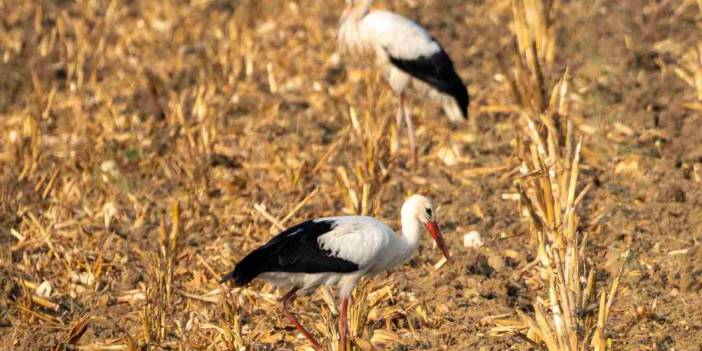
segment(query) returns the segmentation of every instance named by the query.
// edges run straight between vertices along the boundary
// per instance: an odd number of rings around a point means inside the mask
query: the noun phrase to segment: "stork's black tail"
[[[462,81],[456,73],[455,78],[453,83],[453,87],[451,95],[455,100],[459,107],[462,115],[464,119],[468,119],[468,108],[470,101],[470,97],[467,88]]]
[[[262,273],[266,272],[268,268],[267,258],[265,253],[260,250],[254,250],[237,264],[234,270],[221,278],[220,283],[223,283],[230,280],[233,280],[235,285],[239,287],[246,285]]]
[[[458,75],[454,72],[453,76],[449,82],[447,91],[444,92],[452,98],[448,101],[444,101],[443,108],[448,118],[453,122],[457,122],[468,119],[468,108],[470,100],[466,86],[463,83]]]
[[[427,56],[421,56],[410,59],[405,59],[391,56],[388,52],[390,61],[394,66],[417,79],[421,80],[442,94],[446,95],[452,99],[450,106],[445,103],[444,108],[450,120],[456,122],[464,120],[468,118],[468,107],[470,100],[467,89],[460,77],[456,72],[452,61],[446,52],[441,49]]]

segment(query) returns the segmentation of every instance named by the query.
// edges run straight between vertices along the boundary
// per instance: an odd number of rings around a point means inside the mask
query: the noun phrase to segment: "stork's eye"
[[[430,208],[426,208],[426,211],[427,215],[431,217],[432,215],[432,210]]]

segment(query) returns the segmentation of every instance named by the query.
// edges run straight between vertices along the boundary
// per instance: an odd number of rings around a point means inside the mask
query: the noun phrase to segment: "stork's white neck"
[[[359,4],[345,12],[341,19],[341,23],[338,35],[338,42],[340,49],[344,52],[353,56],[363,57],[369,54],[372,46],[368,43],[360,28],[360,22],[369,12],[370,5],[372,1],[362,0]]]
[[[401,239],[406,245],[405,260],[411,258],[418,248],[423,225],[418,220],[415,209],[404,205],[401,212]]]

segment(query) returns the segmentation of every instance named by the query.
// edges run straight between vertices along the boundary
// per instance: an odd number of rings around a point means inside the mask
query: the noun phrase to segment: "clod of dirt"
[[[526,260],[525,254],[522,252],[516,250],[510,249],[505,249],[503,253],[506,258],[514,263],[514,266],[521,264],[524,264]]]
[[[478,291],[481,297],[492,300],[493,299],[500,299],[506,301],[507,295],[507,289],[503,281],[499,279],[487,279],[481,283],[478,287]]]
[[[0,269],[0,306],[2,306],[5,302],[9,301],[14,291],[15,285],[11,278],[12,276],[9,271],[4,269]]]
[[[687,199],[686,193],[683,189],[676,185],[675,185],[662,189],[658,196],[659,200],[663,202],[673,202],[682,203],[686,202],[686,197]]]
[[[680,278],[679,282],[680,288],[683,293],[692,292],[696,292],[702,288],[702,281],[696,279],[694,273],[686,271],[680,273]]]
[[[505,260],[499,255],[493,255],[488,258],[488,263],[491,268],[495,271],[499,273],[504,272],[506,268]]]
[[[626,158],[620,161],[616,165],[615,170],[615,174],[620,175],[638,176],[642,176],[643,174],[640,163],[641,163],[641,156],[637,155],[628,155]]]
[[[615,276],[620,269],[624,261],[624,257],[626,254],[626,250],[618,250],[612,249],[607,252],[605,259],[603,267],[610,276]]]
[[[479,254],[472,257],[474,258],[469,262],[468,266],[468,270],[469,274],[481,275],[486,277],[490,277],[494,271],[494,270],[490,265],[487,258],[483,254]]]
[[[680,268],[678,285],[682,293],[697,292],[702,289],[702,249],[699,247],[693,247],[683,257],[682,261],[686,262]]]

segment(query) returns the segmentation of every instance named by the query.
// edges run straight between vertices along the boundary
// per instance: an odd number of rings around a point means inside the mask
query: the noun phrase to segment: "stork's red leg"
[[[399,102],[396,115],[397,137],[395,141],[395,150],[399,150],[401,142],[400,141],[401,137],[402,127],[404,116],[404,112],[403,107],[405,96],[404,98],[404,93],[400,93],[399,98]]]
[[[415,167],[418,166],[418,159],[414,131],[413,123],[410,115],[407,110],[406,104],[404,98],[401,101],[401,107],[408,129],[408,134],[413,164]]]
[[[341,311],[340,314],[339,321],[340,341],[341,345],[340,350],[342,351],[346,351],[348,342],[347,340],[348,328],[348,321],[347,314],[349,298],[347,297],[342,299]]]
[[[398,108],[396,116],[396,122],[398,130],[398,135],[400,131],[401,131],[404,113],[404,108],[403,110],[404,102],[405,98],[404,93],[400,93],[399,97],[399,101]]]
[[[298,288],[293,288],[279,300],[282,312],[289,321],[294,324],[297,329],[304,335],[317,351],[323,351],[323,349],[310,332],[307,331],[299,322],[292,313],[288,311],[288,304],[294,300],[296,296],[295,294]]]

